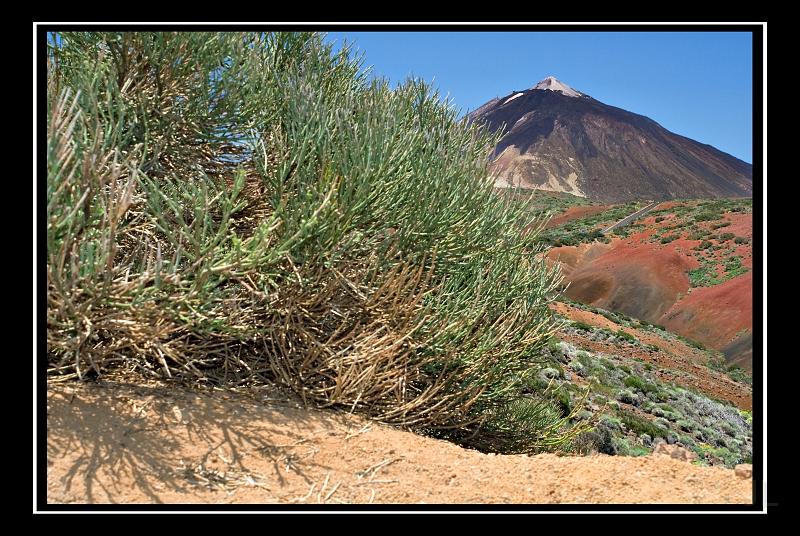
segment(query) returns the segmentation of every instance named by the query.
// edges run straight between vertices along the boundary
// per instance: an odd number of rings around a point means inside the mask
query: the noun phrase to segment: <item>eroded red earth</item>
[[[637,222],[645,228],[625,238],[611,238],[610,244],[596,243],[554,248],[548,253],[549,262],[560,264],[566,287],[565,297],[611,311],[620,311],[629,316],[663,326],[668,330],[701,342],[711,348],[718,350],[738,348],[728,360],[752,369],[752,344],[737,344],[750,339],[753,328],[753,272],[749,271],[712,286],[691,287],[688,271],[702,269],[723,279],[727,264],[737,258],[742,268],[753,268],[752,248],[753,228],[752,214],[737,212],[724,214],[721,220],[699,222],[692,231],[682,225],[678,215],[662,212],[658,216],[648,215]],[[711,241],[721,249],[698,249],[704,239],[688,239],[688,235],[705,230],[714,235],[729,233],[748,239],[746,243],[736,244],[734,240]],[[587,210],[575,210],[560,216],[559,223],[585,216]],[[679,234],[678,238],[666,244],[661,243],[661,237]],[[678,207],[684,203],[662,203],[658,209]],[[600,207],[573,207],[577,209],[596,209]]]

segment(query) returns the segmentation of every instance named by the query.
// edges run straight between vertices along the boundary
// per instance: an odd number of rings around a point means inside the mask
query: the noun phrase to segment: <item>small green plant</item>
[[[547,378],[557,378],[561,377],[561,375],[557,369],[551,367],[547,367],[542,370],[542,374]]]
[[[638,397],[631,391],[627,389],[621,389],[617,394],[616,399],[621,402],[629,404],[633,404],[638,401]]]
[[[617,337],[621,338],[630,342],[634,342],[636,341],[635,337],[631,334],[628,333],[621,330],[618,330],[615,334]]]
[[[657,386],[652,383],[642,379],[641,377],[630,375],[623,380],[623,383],[626,387],[646,393],[651,392],[657,392],[658,390]]]
[[[601,365],[607,369],[607,370],[612,371],[616,368],[615,364],[611,361],[605,358],[600,358],[598,361]]]
[[[627,428],[640,436],[644,434],[651,438],[658,437],[667,438],[667,431],[662,427],[655,424],[646,418],[629,411],[618,411],[617,415]]]
[[[586,331],[592,331],[596,329],[595,327],[583,322],[579,321],[572,321],[572,326],[578,329]]]

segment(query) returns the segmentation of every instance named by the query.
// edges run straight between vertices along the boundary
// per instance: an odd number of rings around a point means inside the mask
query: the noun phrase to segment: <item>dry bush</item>
[[[48,54],[47,361],[49,381],[101,375],[111,370],[131,370],[150,376],[232,385],[273,381],[295,390],[309,405],[343,407],[375,418],[488,450],[516,452],[555,448],[583,428],[566,426],[567,417],[552,412],[548,400],[519,397],[523,378],[537,367],[540,351],[554,329],[547,307],[561,276],[546,268],[523,202],[493,195],[485,152],[498,141],[480,128],[457,120],[457,112],[423,81],[410,80],[392,90],[384,80],[372,80],[346,47],[336,54],[317,36],[306,34],[162,33],[67,33],[54,38]]]

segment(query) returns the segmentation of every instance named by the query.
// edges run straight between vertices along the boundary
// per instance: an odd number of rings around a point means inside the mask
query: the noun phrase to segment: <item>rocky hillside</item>
[[[564,194],[554,194],[540,191],[530,197],[534,213],[546,209],[554,215],[539,238],[551,247],[547,254],[549,262],[560,265],[566,286],[565,295],[569,299],[644,320],[696,341],[711,349],[724,352],[727,362],[752,370],[753,296],[753,230],[752,199],[683,200],[663,203],[631,224],[604,235],[601,231],[640,208],[644,204],[606,205]]]

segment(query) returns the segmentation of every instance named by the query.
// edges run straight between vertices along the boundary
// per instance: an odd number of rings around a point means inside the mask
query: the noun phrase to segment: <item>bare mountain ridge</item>
[[[550,77],[527,90],[514,92],[502,98],[494,99],[469,114],[466,121],[483,121],[492,132],[503,129],[505,137],[492,152],[493,168],[498,174],[497,187],[518,186],[564,192],[604,202],[624,202],[643,199],[707,198],[752,196],[752,166],[713,147],[670,132],[649,118],[604,104]]]

